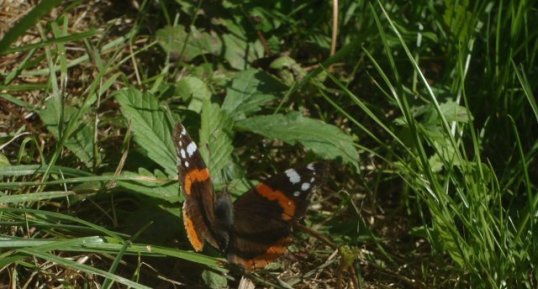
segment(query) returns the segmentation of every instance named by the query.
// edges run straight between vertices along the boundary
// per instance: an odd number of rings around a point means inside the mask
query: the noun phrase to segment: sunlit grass
[[[538,238],[537,234],[538,196],[536,192],[538,140],[538,108],[535,95],[538,11],[529,2],[447,1],[440,4],[340,1],[341,26],[337,54],[328,56],[332,12],[311,2],[279,1],[264,4],[248,1],[240,5],[227,0],[217,11],[204,2],[164,1],[144,2],[111,20],[103,21],[81,1],[65,6],[59,1],[38,5],[0,41],[0,59],[9,69],[0,74],[0,136],[0,282],[17,289],[49,282],[50,286],[151,288],[152,280],[217,287],[205,273],[216,273],[225,280],[238,277],[224,268],[222,259],[192,252],[181,235],[180,202],[173,152],[167,140],[167,124],[180,118],[199,130],[193,133],[215,173],[216,184],[238,194],[252,176],[269,175],[293,160],[326,158],[332,169],[325,192],[306,220],[338,246],[350,246],[359,261],[352,264],[362,285],[395,283],[400,288],[416,285],[437,288],[538,288]],[[299,262],[309,277],[288,279],[305,288],[314,286],[317,272],[336,272],[343,269],[325,246],[309,244],[305,249],[311,256],[308,262]],[[259,129],[250,127],[254,120],[290,122],[290,112],[300,112],[304,126],[287,125],[291,132],[266,125]],[[236,106],[238,86],[251,93],[248,105]],[[255,60],[285,55],[278,68]],[[156,265],[172,260],[183,269],[166,271]],[[254,78],[255,72],[239,73],[247,69],[259,69],[268,79]],[[163,40],[189,43],[181,47],[165,47]],[[267,273],[268,284],[286,283]],[[320,142],[333,132],[336,137]],[[169,30],[155,33],[167,24]],[[349,155],[338,155],[339,148]],[[201,275],[200,268],[210,268]]]

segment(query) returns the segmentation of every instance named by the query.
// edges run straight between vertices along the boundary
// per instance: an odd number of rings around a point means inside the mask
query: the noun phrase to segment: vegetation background
[[[172,124],[181,120],[196,139],[210,168],[216,187],[240,195],[252,182],[312,160],[325,160],[330,172],[320,193],[315,195],[304,223],[317,234],[296,233],[291,252],[264,270],[252,274],[257,287],[300,288],[538,288],[538,164],[538,109],[534,92],[537,88],[538,8],[536,1],[443,0],[433,1],[338,1],[132,0],[48,1],[2,0],[0,10],[0,288],[235,288],[240,274],[224,266],[218,252],[192,253],[183,231],[179,210],[181,201],[171,135]]]

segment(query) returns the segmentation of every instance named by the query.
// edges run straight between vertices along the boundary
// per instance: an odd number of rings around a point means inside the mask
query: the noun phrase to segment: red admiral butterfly
[[[241,196],[232,204],[228,195],[217,196],[214,191],[209,172],[201,156],[195,143],[181,124],[177,124],[174,130],[174,140],[176,145],[179,175],[185,199],[183,206],[183,221],[190,243],[196,251],[201,251],[206,241],[214,247],[219,249],[225,253],[229,261],[247,269],[262,268],[286,252],[288,246],[291,242],[291,229],[293,222],[304,216],[308,203],[308,198],[313,188],[319,183],[321,176],[319,163],[311,163],[300,169],[289,169],[262,182]]]

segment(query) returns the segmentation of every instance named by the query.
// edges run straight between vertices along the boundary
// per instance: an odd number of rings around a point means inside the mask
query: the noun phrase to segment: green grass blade
[[[47,192],[38,192],[25,194],[5,195],[0,195],[0,203],[5,204],[15,204],[25,202],[35,202],[43,200],[47,200],[51,199],[68,197],[69,196],[77,194],[73,191],[51,191]]]
[[[64,1],[60,0],[49,0],[47,1],[42,1],[38,4],[15,25],[8,31],[0,41],[0,55],[2,55],[4,51],[8,49],[11,44],[15,41],[21,36],[51,10],[58,5]]]
[[[114,281],[115,282],[134,288],[144,289],[148,289],[152,288],[132,281],[123,277],[86,265],[64,258],[48,253],[40,251],[26,249],[22,249],[18,251],[24,253],[25,253],[31,256],[40,258],[57,264],[83,272],[94,275],[98,275]]]

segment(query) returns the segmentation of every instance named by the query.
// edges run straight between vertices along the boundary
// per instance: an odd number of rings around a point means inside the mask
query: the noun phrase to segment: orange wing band
[[[275,244],[266,249],[264,253],[251,259],[247,259],[240,257],[236,255],[231,256],[230,261],[243,267],[249,269],[263,268],[274,260],[282,255],[287,252],[287,247],[290,243],[290,239],[286,237],[280,240]]]
[[[279,205],[283,210],[282,219],[286,221],[290,221],[295,215],[296,209],[295,202],[280,191],[274,190],[268,186],[262,183],[261,183],[256,186],[256,189],[260,195],[264,197],[269,200],[274,201],[276,200],[279,204]]]
[[[209,172],[207,168],[203,168],[205,169],[194,169],[188,172],[187,173],[184,178],[183,187],[184,191],[186,195],[190,195],[191,193],[192,183],[195,182],[201,182],[205,181],[209,179]]]
[[[204,244],[203,242],[196,231],[193,223],[191,218],[187,215],[185,208],[183,210],[183,219],[188,238],[195,251],[200,252],[203,248]]]

